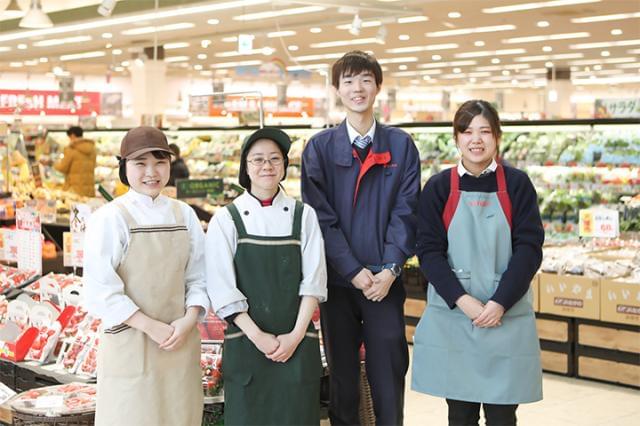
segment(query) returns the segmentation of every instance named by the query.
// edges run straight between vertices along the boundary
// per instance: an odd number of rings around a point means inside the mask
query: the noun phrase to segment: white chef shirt
[[[85,235],[83,275],[84,295],[84,304],[88,312],[102,319],[103,328],[107,329],[122,323],[140,308],[124,293],[124,283],[116,272],[126,253],[130,239],[129,229],[126,220],[115,202],[111,202],[91,214]],[[190,255],[185,271],[185,307],[197,306],[202,307],[201,318],[210,305],[206,291],[205,281],[204,248],[204,231],[193,209],[183,202],[179,202],[185,224],[190,235]],[[148,196],[138,193],[131,189],[124,195],[118,198],[116,202],[121,202],[137,223],[143,225],[177,224],[172,208],[172,203],[177,201],[160,194],[155,200]],[[166,247],[166,256],[172,256],[172,247]]]
[[[498,165],[495,159],[495,157],[486,169],[481,172],[479,176],[482,176],[488,173],[491,173],[496,171]],[[470,176],[475,176],[464,167],[461,160],[460,160],[457,167],[457,171],[459,176],[461,177],[467,174],[472,175]]]
[[[231,216],[227,209],[223,208],[218,211],[209,223],[205,241],[207,288],[214,311],[221,318],[248,310],[247,298],[237,287],[234,265],[234,258],[237,246],[237,232]],[[285,195],[282,190],[273,199],[271,206],[263,207],[258,199],[246,192],[233,201],[240,213],[247,233],[260,236],[275,237],[291,235],[296,200]],[[302,278],[299,289],[299,296],[315,296],[321,303],[327,299],[327,274],[323,239],[315,211],[305,203],[302,216],[301,231]]]

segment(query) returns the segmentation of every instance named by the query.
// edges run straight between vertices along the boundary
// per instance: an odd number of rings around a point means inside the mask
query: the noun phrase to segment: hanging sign
[[[585,209],[579,211],[579,235],[584,237],[616,238],[619,234],[619,212],[615,210],[595,208],[596,209]]]
[[[635,118],[640,117],[640,98],[630,98],[626,99],[596,99],[595,104],[595,118]]]

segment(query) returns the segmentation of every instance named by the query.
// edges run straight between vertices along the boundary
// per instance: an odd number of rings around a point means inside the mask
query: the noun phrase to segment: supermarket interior
[[[544,400],[518,409],[520,425],[640,425],[640,56],[640,2],[636,0],[285,0],[0,0],[0,423],[20,425],[53,424],[56,418],[80,425],[93,425],[97,356],[102,324],[81,306],[84,232],[91,213],[128,190],[119,180],[120,143],[129,129],[142,125],[158,127],[178,149],[190,174],[162,192],[192,205],[205,231],[212,216],[244,191],[238,182],[242,141],[262,125],[282,128],[292,139],[284,189],[287,195],[301,200],[302,153],[309,139],[323,129],[341,124],[346,111],[331,81],[331,65],[347,52],[358,49],[375,56],[385,75],[373,108],[376,122],[402,129],[412,137],[420,155],[421,187],[434,175],[457,164],[460,155],[453,138],[452,116],[467,99],[485,99],[499,111],[502,129],[499,153],[505,163],[525,171],[535,186],[545,234],[542,265],[531,284],[542,361]],[[200,327],[202,380],[205,402],[203,424],[220,424],[224,407],[222,364],[224,322],[210,312]],[[83,138],[95,141],[96,161],[88,193],[68,185],[63,154],[75,137],[66,131],[74,125],[84,129]],[[426,280],[414,256],[403,266],[406,336],[411,354],[415,329],[426,308]],[[447,424],[447,406],[444,400],[410,390],[410,368],[405,397],[405,424]],[[366,399],[366,376],[362,384],[361,424],[376,424],[370,397]],[[327,396],[323,388],[321,402],[326,417]]]

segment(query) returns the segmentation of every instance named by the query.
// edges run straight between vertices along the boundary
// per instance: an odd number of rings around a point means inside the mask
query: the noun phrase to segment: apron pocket
[[[124,378],[135,377],[143,375],[145,371],[145,361],[147,349],[147,339],[144,333],[133,328],[129,328],[115,334],[102,333],[99,349],[101,356],[102,368],[106,377],[117,377]]]
[[[456,277],[459,281],[462,286],[467,293],[472,294],[471,289],[471,271],[457,270],[452,271],[455,273]]]
[[[294,383],[301,383],[319,381],[322,374],[322,369],[320,355],[319,341],[318,337],[305,336],[292,356],[283,366],[288,370],[284,378],[287,382]]]

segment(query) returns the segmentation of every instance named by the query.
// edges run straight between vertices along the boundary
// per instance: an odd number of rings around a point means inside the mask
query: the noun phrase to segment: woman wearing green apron
[[[417,391],[446,398],[449,409],[449,425],[478,425],[481,404],[488,425],[515,425],[517,404],[534,402],[542,399],[542,381],[539,344],[529,285],[541,262],[544,236],[534,188],[525,172],[499,164],[496,160],[501,132],[498,115],[493,107],[485,101],[473,100],[463,104],[454,117],[454,138],[462,159],[457,166],[433,176],[426,184],[420,199],[417,251],[422,269],[428,279],[428,306],[416,329],[414,340],[412,388]]]
[[[121,144],[120,175],[122,182],[131,187],[127,193],[96,211],[91,217],[85,237],[84,274],[85,301],[88,311],[102,320],[103,332],[100,337],[97,365],[97,387],[96,426],[180,425],[197,426],[201,424],[203,405],[202,376],[200,366],[200,337],[195,325],[199,316],[203,316],[209,304],[205,286],[204,233],[195,212],[187,204],[162,196],[160,192],[168,182],[171,153],[165,136],[160,130],[150,127],[138,127],[128,132]]]
[[[225,425],[319,425],[319,395],[321,368],[318,335],[310,321],[317,304],[326,300],[326,268],[323,242],[316,215],[313,209],[285,195],[278,184],[285,178],[291,141],[286,133],[272,127],[255,131],[242,146],[239,182],[248,191],[217,212],[209,224],[206,239],[207,286],[214,310],[218,316],[228,321],[223,352],[223,371],[225,383]]]

